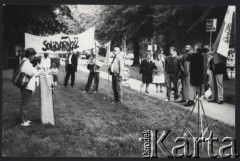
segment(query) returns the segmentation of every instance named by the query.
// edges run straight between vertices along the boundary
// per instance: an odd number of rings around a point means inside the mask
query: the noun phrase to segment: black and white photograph
[[[49,4],[44,5],[40,4],[2,4],[2,30],[2,50],[1,55],[2,79],[2,157],[103,157],[136,158],[234,158],[238,157],[237,137],[235,131],[237,117],[235,105],[237,101],[236,88],[236,28],[236,5],[206,5],[120,4]]]

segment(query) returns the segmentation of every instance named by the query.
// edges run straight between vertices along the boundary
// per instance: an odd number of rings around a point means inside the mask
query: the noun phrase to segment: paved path
[[[205,113],[207,116],[222,122],[232,126],[235,126],[235,106],[227,103],[220,105],[216,103],[209,103],[207,100],[203,99],[202,98],[202,102],[204,109]],[[160,99],[164,101],[166,97],[166,89],[167,88],[163,87],[163,93],[156,93],[156,90],[155,85],[151,84],[149,86],[149,94],[147,94],[143,91],[145,91],[145,86],[142,90],[142,94],[150,95],[151,96]],[[140,87],[141,81],[135,79],[131,79],[130,77],[129,83],[132,90],[136,90],[136,93]],[[89,73],[89,71],[86,66],[80,65],[79,64],[78,70]],[[108,73],[100,71],[100,78],[104,79],[108,79]],[[177,104],[179,107],[180,103],[176,103],[172,101],[173,102],[168,102],[170,103]],[[181,106],[180,107],[187,109],[189,108],[182,106]],[[195,107],[194,112],[197,113],[197,108],[196,109]],[[109,77],[110,82],[111,81],[111,77]]]

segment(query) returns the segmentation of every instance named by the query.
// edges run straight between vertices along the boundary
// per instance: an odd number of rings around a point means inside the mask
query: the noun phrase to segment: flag
[[[228,52],[229,48],[231,34],[232,26],[233,15],[236,9],[235,10],[235,6],[228,6],[228,8],[222,25],[218,34],[215,42],[213,48],[213,53],[215,53],[214,56],[213,61],[214,59],[214,64],[217,64],[221,62],[228,56]]]

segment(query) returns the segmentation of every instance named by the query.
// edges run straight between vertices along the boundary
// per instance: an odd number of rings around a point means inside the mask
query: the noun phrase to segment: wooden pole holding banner
[[[40,78],[40,85],[41,103],[41,122],[44,124],[48,124],[55,125],[54,117],[53,106],[53,92],[51,88],[53,80],[53,76],[51,75],[41,75]]]

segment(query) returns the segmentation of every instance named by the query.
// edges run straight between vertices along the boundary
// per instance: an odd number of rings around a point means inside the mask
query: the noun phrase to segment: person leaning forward
[[[115,102],[122,103],[122,76],[124,65],[124,61],[121,55],[120,54],[120,49],[119,47],[115,47],[113,53],[114,53],[114,57],[111,63],[109,70],[110,75],[112,75],[112,85],[114,96],[114,98]]]

